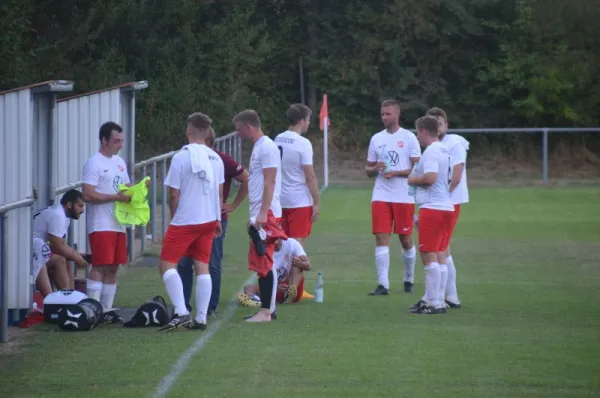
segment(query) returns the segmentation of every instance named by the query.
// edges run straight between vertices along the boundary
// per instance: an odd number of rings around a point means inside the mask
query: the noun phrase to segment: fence
[[[462,135],[465,134],[482,133],[486,134],[491,133],[522,133],[526,134],[537,133],[542,133],[542,165],[541,176],[544,184],[548,184],[548,175],[549,171],[548,160],[548,142],[550,133],[600,133],[600,128],[594,127],[589,128],[510,128],[504,129],[500,128],[478,129],[448,129],[448,133],[453,133]]]

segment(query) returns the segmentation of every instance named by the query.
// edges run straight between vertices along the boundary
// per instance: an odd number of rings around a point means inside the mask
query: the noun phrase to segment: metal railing
[[[550,133],[600,133],[600,127],[590,127],[588,128],[493,128],[471,129],[448,129],[448,133],[452,133],[461,135],[466,134],[481,133],[485,134],[494,133],[524,133],[528,134],[535,133],[542,133],[542,180],[544,184],[548,184],[548,173],[549,169],[548,162],[548,139]]]
[[[0,233],[1,249],[0,292],[0,296],[1,300],[0,305],[0,342],[5,344],[8,340],[8,257],[8,242],[6,224],[9,212],[15,210],[26,207],[32,207],[35,201],[34,198],[27,198],[8,204],[0,205]]]

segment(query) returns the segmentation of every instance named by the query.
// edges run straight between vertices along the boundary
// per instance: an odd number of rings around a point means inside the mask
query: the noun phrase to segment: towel
[[[181,148],[187,150],[190,155],[192,171],[194,174],[199,173],[199,177],[206,180],[206,182],[211,182],[212,176],[212,164],[209,158],[207,153],[204,149],[201,144],[189,144]]]

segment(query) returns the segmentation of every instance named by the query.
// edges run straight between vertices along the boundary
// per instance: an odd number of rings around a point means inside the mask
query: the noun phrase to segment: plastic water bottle
[[[381,151],[380,157],[385,165],[385,169],[381,172],[384,174],[392,170],[390,170],[391,161],[389,156],[387,152],[387,149],[386,145],[384,145]]]
[[[318,272],[317,280],[315,288],[315,296],[314,301],[317,303],[322,303],[323,301],[323,277],[321,272]]]
[[[410,185],[409,183],[408,191],[408,195],[413,197],[416,196],[417,185]],[[418,164],[418,162],[416,162],[413,167],[411,174],[414,174],[416,171]]]

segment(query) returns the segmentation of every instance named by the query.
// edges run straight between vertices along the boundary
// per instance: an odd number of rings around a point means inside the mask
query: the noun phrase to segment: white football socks
[[[390,263],[389,254],[389,246],[377,246],[375,249],[375,261],[377,272],[378,284],[382,286],[387,289],[389,289],[389,261]]]
[[[201,323],[206,324],[206,320],[209,303],[212,292],[212,282],[210,274],[201,274],[196,276],[196,312],[195,321]]]
[[[102,286],[100,297],[100,302],[105,312],[112,309],[115,295],[116,293],[116,284],[106,284],[105,282]]]
[[[414,283],[414,272],[416,260],[416,250],[414,244],[410,249],[403,252],[404,276],[404,282]]]
[[[89,279],[88,278],[86,283],[87,287],[87,296],[92,299],[97,300],[95,301],[101,302],[101,293],[103,285],[103,283],[102,282]]]
[[[166,271],[163,275],[163,280],[165,284],[165,287],[170,298],[175,307],[175,313],[180,316],[189,314],[185,304],[182,281],[177,271],[173,268]]]
[[[446,258],[446,263],[448,271],[448,275],[447,280],[445,292],[447,300],[452,303],[461,304],[457,294],[456,277],[456,271],[452,256],[451,255]]]
[[[448,269],[446,264],[439,264],[440,274],[440,283],[438,291],[438,301],[440,305],[444,305],[445,301],[445,295],[446,287],[448,276]]]
[[[434,262],[424,267],[425,275],[425,279],[426,291],[425,296],[427,304],[432,307],[436,308],[440,305],[439,303],[438,296],[440,289],[440,280],[441,278],[439,264]]]

